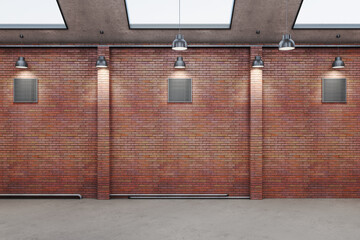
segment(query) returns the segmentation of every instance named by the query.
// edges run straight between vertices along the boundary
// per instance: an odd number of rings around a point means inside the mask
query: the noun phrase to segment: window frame
[[[160,27],[162,28],[156,27],[152,27],[142,28],[144,27],[135,28],[131,27],[130,21],[127,4],[127,0],[124,0],[125,10],[126,15],[128,24],[128,29],[131,30],[177,30],[178,28],[178,26],[172,28]],[[210,28],[212,27],[207,28],[203,28],[195,27],[191,28],[187,27],[181,27],[182,30],[231,30],[235,11],[236,4],[236,0],[233,0],[233,5],[232,10],[229,27],[225,28]]]
[[[56,0],[56,2],[60,11],[61,16],[63,20],[65,27],[66,28],[62,28],[46,27],[42,28],[38,27],[23,27],[24,25],[21,27],[1,27],[1,23],[0,26],[0,30],[68,30],[68,26],[62,10],[61,6],[59,2],[59,0]]]
[[[359,25],[358,23],[359,27],[351,27],[347,28],[341,27],[325,27],[327,28],[321,27],[297,27],[295,28],[296,23],[301,10],[303,4],[305,0],[301,0],[301,2],[294,20],[292,26],[292,30],[359,30],[360,28],[360,22]]]
[[[36,78],[14,78],[13,83],[13,103],[38,103],[38,79]],[[15,81],[17,80],[35,80],[35,94],[36,98],[35,101],[16,101],[15,96],[16,92],[15,91]]]
[[[193,95],[192,97],[193,92],[192,90],[193,86],[192,82],[192,78],[168,78],[168,97],[167,102],[170,103],[192,103],[193,101]],[[170,101],[170,81],[173,80],[190,80],[190,101]]]
[[[322,103],[347,103],[347,79],[345,78],[322,78]],[[345,100],[343,101],[325,101],[325,81],[328,80],[341,80],[345,81]]]

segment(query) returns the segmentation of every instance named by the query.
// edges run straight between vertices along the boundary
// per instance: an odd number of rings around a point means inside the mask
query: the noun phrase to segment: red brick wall
[[[321,48],[303,48],[288,52],[281,52],[275,49],[263,49],[263,56],[265,63],[263,74],[264,87],[263,100],[264,109],[263,122],[264,126],[263,155],[264,162],[263,191],[265,198],[337,198],[360,197],[360,83],[359,79],[360,55],[360,49],[341,49],[340,52],[346,64],[346,69],[335,72],[331,67],[332,62],[338,54],[338,49]],[[322,81],[326,77],[347,77],[348,89],[347,96],[349,101],[345,104],[327,103],[321,103]]]
[[[97,89],[98,91],[97,100],[98,98],[97,107],[97,140],[98,144],[97,153],[97,164],[98,168],[97,175],[97,198],[99,199],[106,200],[110,198],[110,144],[111,140],[110,123],[110,72],[109,68],[98,68],[98,85]],[[103,56],[109,60],[110,56],[109,57],[110,50],[108,46],[102,46],[98,48],[98,56]]]
[[[186,71],[174,70],[173,65],[178,54],[170,49],[111,49],[111,131],[112,135],[111,156],[111,193],[226,193],[239,196],[249,196],[249,49],[213,49],[190,49],[182,54],[187,65]],[[167,79],[178,77],[193,78],[193,103],[167,103]]]
[[[250,195],[251,199],[257,200],[261,200],[263,198],[262,193],[262,173],[263,167],[262,165],[263,161],[262,157],[263,155],[262,151],[263,143],[263,131],[262,120],[263,101],[262,68],[252,68],[250,71]],[[262,56],[262,46],[258,47],[251,47],[250,52],[250,63],[251,65],[256,56]]]
[[[244,48],[191,48],[182,54],[187,64],[186,71],[176,70],[172,66],[179,53],[163,48],[143,48],[111,49],[102,46],[98,51],[94,48],[25,48],[23,54],[31,67],[26,70],[15,69],[14,64],[20,54],[20,49],[0,48],[0,193],[79,193],[87,197],[108,198],[109,190],[113,193],[228,193],[235,196],[247,196],[251,193],[253,199],[269,198],[360,197],[360,81],[360,49],[341,49],[340,54],[346,62],[345,70],[335,71],[330,67],[339,50],[328,48],[300,48],[290,52],[280,52],[276,49]],[[321,78],[346,77],[348,82],[348,100],[347,104],[321,103]],[[193,103],[183,104],[167,104],[167,78],[185,77],[193,79]],[[39,104],[13,104],[13,78],[35,78],[39,79]],[[106,55],[111,69],[97,71],[94,66],[98,54]],[[266,65],[263,70],[250,70],[250,63],[261,51]]]
[[[29,65],[29,69],[19,70],[14,67],[15,62],[20,54],[20,49],[0,49],[0,170],[0,193],[79,193],[87,197],[96,197],[96,169],[97,133],[96,129],[97,83],[97,73],[94,67],[97,54],[96,49],[54,48],[49,49],[43,48],[23,49],[23,53]],[[37,78],[39,83],[39,102],[34,104],[13,104],[13,78]]]

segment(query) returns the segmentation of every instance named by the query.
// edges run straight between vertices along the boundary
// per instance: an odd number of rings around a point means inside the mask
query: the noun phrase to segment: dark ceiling
[[[130,30],[128,26],[127,18],[124,0],[59,0],[59,2],[68,26],[68,30],[0,30],[0,44],[20,44],[19,34],[22,33],[25,37],[23,41],[24,44],[134,44],[170,44],[175,37],[177,30]],[[189,44],[207,43],[212,44],[277,44],[280,40],[282,35],[285,31],[285,17],[286,9],[284,0],[236,0],[232,26],[231,30],[184,30],[182,31]],[[337,44],[336,34],[341,33],[341,44],[356,44],[360,38],[360,30],[291,30],[292,25],[297,13],[301,0],[289,0],[289,25],[288,30],[292,35],[297,44]],[[99,30],[103,30],[106,33],[100,38]],[[260,30],[261,34],[257,35],[255,30]]]

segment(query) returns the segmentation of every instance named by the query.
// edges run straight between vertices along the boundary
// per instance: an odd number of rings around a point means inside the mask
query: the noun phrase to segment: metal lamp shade
[[[291,35],[289,34],[284,34],[282,39],[279,44],[279,50],[286,51],[287,51],[295,49],[295,42],[291,39]]]
[[[264,63],[261,58],[261,56],[256,56],[254,61],[252,65],[252,67],[257,68],[262,68],[264,67]]]
[[[96,63],[96,67],[99,68],[107,68],[108,66],[106,61],[105,56],[99,56],[97,61]]]
[[[172,44],[172,49],[178,51],[182,51],[187,50],[188,46],[187,42],[185,40],[183,35],[181,34],[177,34],[175,39]]]
[[[174,65],[174,68],[178,69],[182,69],[186,68],[186,65],[184,61],[183,62],[183,57],[177,57],[177,59]]]
[[[337,69],[341,68],[345,68],[345,64],[341,57],[336,57],[334,62],[333,63],[332,68]]]
[[[20,68],[24,69],[28,68],[28,66],[27,62],[26,62],[24,57],[19,57],[15,65],[16,68]]]

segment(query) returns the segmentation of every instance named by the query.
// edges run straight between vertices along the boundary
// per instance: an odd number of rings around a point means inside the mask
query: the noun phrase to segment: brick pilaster
[[[97,183],[97,198],[103,200],[109,199],[110,195],[110,73],[109,68],[98,68],[98,87],[97,91],[98,95],[97,110],[97,127],[98,137],[97,162],[98,166]],[[105,56],[109,66],[110,62],[110,52],[108,46],[98,46],[98,56]]]
[[[251,68],[252,64],[256,56],[262,56],[262,47],[255,46],[257,47],[251,47],[250,58],[251,63],[250,68],[250,135],[250,195],[251,199],[260,200],[262,199],[262,181],[263,147],[263,123],[262,125],[263,115],[262,111],[263,105],[263,101],[262,97],[263,93],[262,70],[261,68]]]

